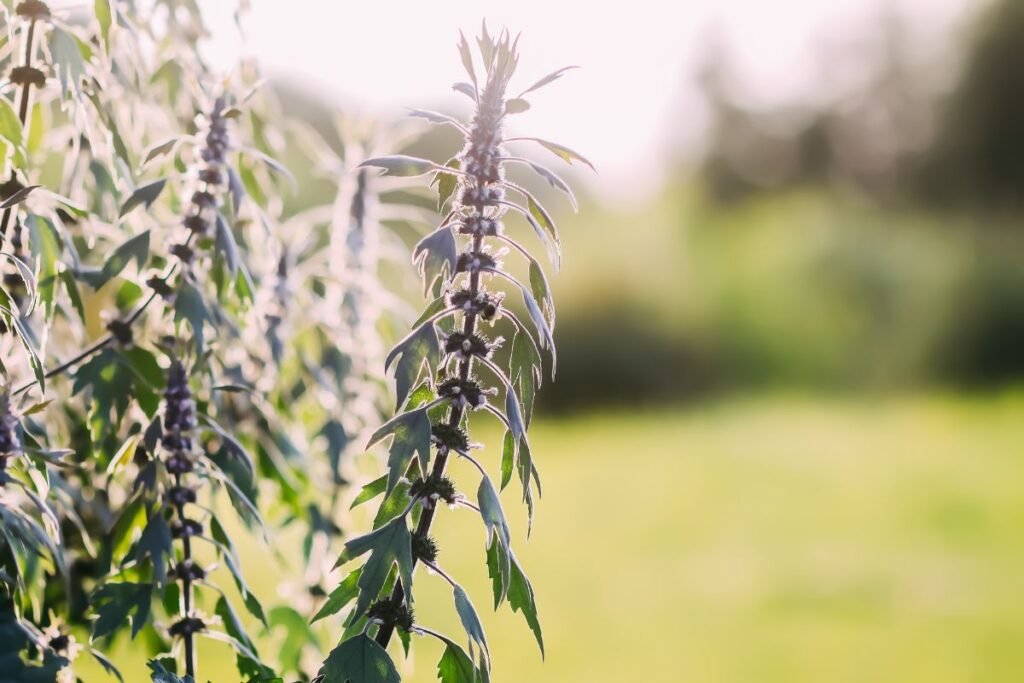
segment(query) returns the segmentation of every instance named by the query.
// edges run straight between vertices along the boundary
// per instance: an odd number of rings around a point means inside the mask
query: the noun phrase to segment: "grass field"
[[[610,681],[741,683],[891,683],[1016,682],[1024,679],[1024,442],[1024,394],[985,398],[851,399],[757,398],[636,415],[607,414],[536,424],[533,440],[546,491],[530,542],[523,538],[525,516],[510,488],[504,506],[514,528],[519,555],[538,592],[548,656],[543,664],[521,615],[489,613],[482,530],[470,511],[448,512],[440,526],[441,564],[467,587],[484,616],[495,664],[495,681]],[[449,592],[438,577],[419,578],[416,606],[426,625],[458,634]],[[407,681],[433,681],[438,648],[426,639],[417,641]],[[200,662],[215,683],[231,683],[225,650],[214,644]],[[245,558],[251,571],[263,561],[259,549],[249,548]],[[88,683],[104,678],[87,668],[80,673]],[[129,668],[126,680],[141,681],[141,669]],[[271,575],[253,583],[272,591]],[[471,471],[457,470],[457,480],[472,481]]]

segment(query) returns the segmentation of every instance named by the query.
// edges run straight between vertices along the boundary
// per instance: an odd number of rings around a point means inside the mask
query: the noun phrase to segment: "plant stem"
[[[186,673],[190,676],[195,677],[195,663],[193,634],[189,631],[184,634],[185,659]],[[187,574],[183,580],[183,617],[187,618],[191,616],[192,610],[192,580]],[[190,568],[192,555],[190,537],[188,533],[182,533],[183,561]],[[175,507],[177,515],[184,528],[186,517],[184,511],[184,503],[178,502]],[[182,478],[181,474],[175,473],[175,486],[180,489]]]
[[[24,136],[26,131],[31,92],[31,83],[25,81],[20,92],[19,105],[19,119]],[[26,38],[23,62],[23,67],[31,68],[34,55],[36,18],[32,18],[29,22]],[[6,208],[0,218],[0,243],[1,245],[7,233],[7,229],[15,208],[14,206]],[[16,181],[16,172],[12,166],[10,177]]]
[[[424,509],[416,529],[416,535],[423,536],[428,535],[438,506]],[[431,471],[431,477],[440,478],[444,473],[449,455],[448,451],[439,451]],[[394,624],[384,623],[379,629],[376,635],[376,642],[386,648],[394,630]],[[472,335],[475,331],[477,317],[475,311],[468,311],[464,318],[463,333],[467,336]],[[453,405],[449,414],[448,423],[449,427],[458,427],[465,412],[461,406]],[[472,366],[472,356],[468,355],[460,361],[459,370],[460,377],[463,381],[468,380]],[[405,599],[405,591],[400,579],[398,579],[393,590],[391,600],[396,603]],[[470,273],[470,288],[471,297],[475,297],[479,290],[480,271]],[[474,235],[472,248],[474,252],[479,251],[482,245],[482,235]],[[414,566],[418,558],[413,557]]]

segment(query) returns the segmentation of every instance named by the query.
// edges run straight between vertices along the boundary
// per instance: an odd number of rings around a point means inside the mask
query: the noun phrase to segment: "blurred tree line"
[[[676,237],[663,245],[677,254],[677,267],[610,305],[565,306],[559,340],[567,350],[559,381],[545,397],[555,408],[595,402],[633,403],[782,385],[846,391],[930,386],[989,389],[1020,382],[1024,371],[1024,167],[1024,2],[997,0],[980,9],[959,45],[958,70],[921,59],[913,27],[887,7],[876,17],[855,56],[859,77],[846,89],[830,80],[840,56],[823,53],[821,99],[759,108],[739,91],[728,53],[711,44],[698,79],[711,119],[705,153],[696,173],[681,170],[666,199],[675,213],[667,220]],[[650,316],[637,303],[662,301],[662,312]]]

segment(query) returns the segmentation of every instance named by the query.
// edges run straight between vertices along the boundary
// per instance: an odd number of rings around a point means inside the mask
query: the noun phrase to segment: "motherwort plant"
[[[370,446],[391,436],[387,474],[365,487],[356,503],[384,494],[371,533],[347,541],[339,566],[367,554],[366,563],[350,572],[328,600],[329,612],[339,612],[354,600],[340,644],[326,658],[317,680],[327,683],[393,683],[400,678],[385,649],[396,630],[407,648],[410,633],[432,635],[446,646],[437,670],[445,683],[489,680],[490,656],[481,621],[466,591],[440,566],[437,545],[429,533],[443,503],[478,511],[486,528],[486,555],[496,609],[506,599],[514,611],[521,611],[544,652],[534,591],[512,549],[511,536],[496,487],[483,464],[471,451],[482,447],[469,441],[476,415],[491,414],[505,427],[500,463],[502,489],[517,475],[530,516],[539,479],[526,434],[542,372],[541,348],[549,351],[554,374],[554,306],[543,269],[525,245],[507,232],[506,220],[523,218],[546,245],[554,262],[559,260],[559,240],[551,216],[528,190],[505,178],[506,165],[522,163],[572,198],[570,188],[549,169],[506,151],[505,143],[523,140],[535,141],[566,160],[588,162],[563,146],[534,138],[503,138],[505,118],[530,107],[522,96],[560,77],[565,68],[544,77],[515,97],[507,94],[518,60],[516,44],[506,32],[493,39],[485,28],[477,41],[484,66],[480,79],[465,37],[458,47],[471,82],[457,83],[455,89],[473,99],[476,111],[469,126],[442,114],[414,109],[413,115],[456,127],[466,137],[463,151],[444,165],[402,155],[370,159],[361,165],[401,176],[433,174],[441,208],[449,207],[440,226],[417,245],[413,258],[434,297],[412,332],[390,352],[385,365],[395,365],[398,414],[373,434]],[[413,572],[419,562],[451,586],[455,607],[468,638],[468,651],[454,640],[418,622],[413,615]],[[445,473],[452,458],[466,458],[480,475],[475,502],[471,502]],[[508,250],[526,264],[529,286],[506,271],[501,259]],[[531,325],[525,324],[506,304],[506,289],[521,295]],[[489,332],[500,325],[512,339],[505,363],[496,354],[502,340]]]

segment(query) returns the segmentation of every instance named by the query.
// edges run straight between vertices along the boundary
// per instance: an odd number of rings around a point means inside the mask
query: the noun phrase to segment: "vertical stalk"
[[[28,112],[30,108],[32,79],[27,77],[27,72],[34,68],[32,63],[34,59],[35,47],[36,24],[40,16],[48,16],[48,10],[44,4],[40,13],[32,13],[28,19],[28,27],[26,32],[22,68],[26,73],[19,93],[18,114],[24,137],[28,129]],[[10,220],[16,207],[7,207],[0,216],[0,245],[5,240]],[[17,177],[13,166],[10,173],[10,181],[16,181]]]

